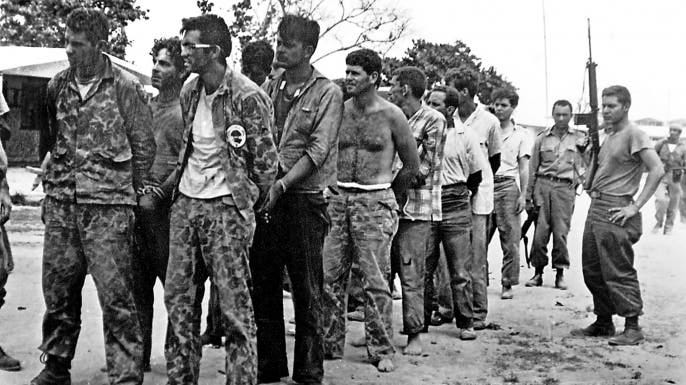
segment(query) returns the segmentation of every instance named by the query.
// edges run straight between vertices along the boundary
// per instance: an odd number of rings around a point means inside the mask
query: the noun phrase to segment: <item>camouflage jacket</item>
[[[62,201],[92,204],[115,204],[136,205],[135,191],[146,177],[155,157],[155,144],[152,129],[152,113],[145,101],[145,95],[140,84],[134,77],[114,67],[106,56],[106,67],[102,76],[93,85],[83,100],[75,82],[74,71],[70,68],[59,73],[48,83],[47,101],[50,129],[54,136],[54,143],[48,147],[51,151],[51,159],[47,167],[44,183],[46,195]]]
[[[245,76],[227,68],[223,83],[221,83],[212,104],[212,117],[215,134],[221,149],[219,156],[231,191],[231,197],[226,197],[225,203],[233,202],[239,210],[251,209],[265,197],[276,176],[277,168],[277,152],[272,136],[271,129],[273,122],[273,107],[271,101],[265,93]],[[181,92],[181,106],[184,123],[183,140],[176,169],[162,186],[167,193],[171,192],[173,201],[178,194],[178,186],[190,155],[193,150],[192,137],[193,123],[203,84],[199,76],[185,84]]]

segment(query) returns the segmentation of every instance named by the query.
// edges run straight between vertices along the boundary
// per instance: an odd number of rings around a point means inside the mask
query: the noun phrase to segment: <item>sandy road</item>
[[[500,249],[496,239],[490,249],[491,272],[489,293],[490,309],[488,321],[499,325],[501,329],[479,332],[477,341],[459,341],[454,325],[435,327],[424,337],[425,353],[421,358],[397,355],[395,372],[381,375],[367,362],[365,349],[347,346],[344,360],[325,363],[326,380],[333,384],[497,384],[504,383],[539,384],[686,384],[686,225],[678,225],[671,236],[651,234],[653,207],[652,201],[643,209],[645,234],[636,247],[636,260],[645,306],[641,324],[647,336],[646,342],[637,347],[609,347],[605,339],[580,339],[569,336],[570,329],[587,325],[593,320],[591,298],[582,281],[580,263],[581,237],[588,201],[585,196],[578,200],[569,241],[572,266],[567,276],[569,291],[552,289],[554,274],[547,270],[543,288],[515,287],[515,299],[508,301],[499,300]],[[6,351],[23,362],[24,370],[16,373],[0,372],[0,385],[26,384],[41,368],[37,347],[41,339],[41,322],[44,306],[41,291],[42,226],[37,208],[16,207],[8,227],[16,261],[16,269],[9,279],[7,302],[0,312],[0,343]],[[100,310],[92,281],[87,279],[83,292],[82,332],[72,370],[73,384],[106,384],[105,376],[98,369],[105,363]],[[145,384],[166,384],[163,344],[165,310],[162,301],[162,289],[158,286],[152,363],[153,372],[146,375]],[[223,384],[223,350],[204,348],[200,384]],[[361,323],[350,323],[350,335],[359,336],[363,331]],[[394,311],[396,331],[400,328],[400,303],[396,300]],[[400,351],[406,339],[397,333],[395,342]],[[285,298],[287,319],[292,315],[291,301]],[[524,266],[522,270],[522,283],[533,273]],[[292,353],[293,338],[288,336],[289,349]],[[621,331],[622,320],[614,319]]]

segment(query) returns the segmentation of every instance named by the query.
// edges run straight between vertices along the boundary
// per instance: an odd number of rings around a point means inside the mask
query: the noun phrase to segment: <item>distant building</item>
[[[45,103],[45,98],[49,79],[69,66],[64,48],[4,46],[0,48],[0,75],[3,79],[2,86],[2,92],[11,111],[3,116],[9,124],[10,132],[10,137],[5,147],[10,165],[38,165],[47,150],[46,146],[47,128],[47,113]],[[109,56],[115,66],[137,77],[142,84],[150,84],[150,78],[131,64],[115,57]]]

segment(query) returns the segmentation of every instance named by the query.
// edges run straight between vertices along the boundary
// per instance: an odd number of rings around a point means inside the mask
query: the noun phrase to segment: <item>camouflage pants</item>
[[[12,272],[14,265],[10,246],[4,224],[0,224],[0,231],[1,235],[0,244],[0,309],[3,305],[6,292],[4,288],[8,278],[8,275]]]
[[[324,310],[325,356],[333,358],[342,358],[345,340],[345,297],[353,263],[358,265],[364,294],[365,331],[368,354],[372,361],[377,361],[386,355],[391,355],[395,352],[392,342],[392,300],[388,283],[390,272],[390,244],[398,225],[397,204],[392,189],[371,192],[354,192],[342,190],[340,194],[331,198],[329,212],[332,223],[331,230],[324,242]]]
[[[198,384],[199,367],[202,350],[200,337],[201,303],[204,292],[204,284],[207,276],[218,287],[220,306],[224,316],[226,331],[226,384],[257,384],[256,328],[250,291],[251,280],[248,262],[248,250],[254,233],[255,221],[252,211],[238,211],[235,206],[225,204],[221,198],[204,200],[189,198],[181,195],[173,205],[171,211],[170,250],[165,287],[165,301],[172,330],[166,350],[168,384]]]
[[[39,349],[50,355],[73,359],[80,330],[82,297],[81,292],[87,272],[91,274],[97,290],[102,310],[107,368],[110,384],[141,384],[143,379],[141,364],[143,346],[140,323],[133,296],[132,276],[133,208],[128,206],[77,204],[59,201],[48,197],[44,202],[44,214],[45,228],[42,281],[46,310],[43,322],[43,341]]]

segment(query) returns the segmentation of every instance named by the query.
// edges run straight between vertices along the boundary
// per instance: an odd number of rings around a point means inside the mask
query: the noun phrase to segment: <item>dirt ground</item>
[[[476,341],[459,341],[454,324],[434,327],[424,336],[425,354],[420,357],[408,357],[398,353],[395,362],[398,370],[389,374],[380,374],[366,360],[366,350],[346,345],[345,359],[325,363],[325,379],[332,384],[548,384],[686,384],[686,302],[683,296],[686,291],[686,254],[681,247],[686,247],[686,225],[678,225],[671,236],[650,233],[654,222],[652,201],[643,210],[645,235],[635,247],[637,267],[645,306],[641,323],[647,338],[639,347],[610,347],[605,339],[582,339],[569,336],[570,329],[585,326],[593,320],[592,301],[582,279],[580,264],[581,235],[589,200],[584,195],[578,199],[569,241],[572,266],[567,275],[569,290],[560,291],[553,288],[553,272],[547,270],[543,288],[515,287],[515,298],[506,302],[499,298],[501,248],[495,239],[490,249],[491,272],[489,294],[489,322],[499,325],[499,329],[479,332]],[[42,226],[37,207],[16,207],[7,227],[15,256],[16,268],[9,280],[7,302],[0,312],[0,346],[23,363],[24,369],[16,373],[0,372],[0,385],[27,384],[40,369],[38,346],[41,340],[41,323],[44,306],[41,291]],[[105,375],[98,370],[105,363],[100,309],[92,281],[88,279],[83,290],[82,331],[72,371],[73,384],[106,384]],[[158,284],[151,374],[146,373],[145,384],[166,384],[163,344],[165,311],[162,301],[162,289]],[[223,349],[204,348],[200,384],[223,384]],[[400,329],[401,301],[394,301],[394,328]],[[362,324],[353,322],[349,326],[349,338],[363,334]],[[291,299],[284,299],[287,320],[293,315]],[[406,341],[404,336],[396,334],[395,343],[400,353]],[[522,282],[532,276],[522,260]],[[293,337],[287,337],[290,353],[293,347]],[[624,320],[614,319],[620,331]]]

